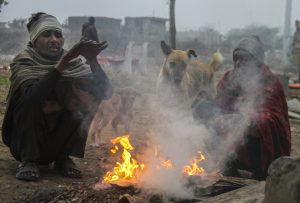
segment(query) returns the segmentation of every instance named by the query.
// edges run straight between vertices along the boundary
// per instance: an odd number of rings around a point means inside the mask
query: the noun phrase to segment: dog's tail
[[[224,59],[223,55],[219,52],[219,50],[213,54],[211,60],[209,64],[212,68],[214,72],[217,71],[221,64],[223,63]]]

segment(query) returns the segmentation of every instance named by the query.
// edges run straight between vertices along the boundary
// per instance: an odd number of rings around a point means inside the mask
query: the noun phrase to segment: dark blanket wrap
[[[59,156],[65,156],[70,155],[79,157],[83,157],[90,121],[93,115],[90,108],[82,104],[80,99],[74,93],[74,89],[78,89],[90,96],[90,103],[97,107],[101,100],[110,96],[106,93],[111,87],[108,78],[101,68],[92,73],[89,65],[84,64],[80,59],[76,59],[70,62],[67,69],[61,74],[54,68],[58,61],[48,61],[36,53],[30,45],[28,48],[18,55],[13,61],[11,65],[12,74],[10,79],[11,84],[7,100],[7,106],[2,128],[2,135],[3,141],[10,149],[13,156],[20,161],[37,161],[41,163],[49,163],[59,158]],[[62,108],[56,112],[47,113],[43,112],[43,101],[55,101]]]

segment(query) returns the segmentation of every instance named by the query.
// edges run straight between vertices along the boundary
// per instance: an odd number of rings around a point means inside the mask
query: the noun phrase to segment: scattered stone
[[[287,202],[292,203],[300,203],[300,156],[296,157],[290,157],[284,156],[286,157],[281,157],[272,162],[268,170],[268,176],[266,181],[265,190],[265,196],[264,203],[270,203],[268,202],[277,203]]]

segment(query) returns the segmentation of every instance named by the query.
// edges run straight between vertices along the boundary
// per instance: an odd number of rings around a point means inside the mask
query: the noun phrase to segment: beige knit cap
[[[32,14],[32,16],[27,24],[27,28],[30,36],[30,41],[33,43],[44,31],[48,31],[50,30],[55,31],[62,32],[62,27],[57,18],[51,15],[44,13],[40,12],[38,13]]]

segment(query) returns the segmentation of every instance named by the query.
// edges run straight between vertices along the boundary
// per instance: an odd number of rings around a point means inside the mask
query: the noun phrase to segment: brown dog
[[[173,93],[176,92],[179,97],[185,97],[185,102],[190,106],[195,97],[199,92],[204,90],[212,96],[215,92],[214,83],[214,73],[223,62],[223,56],[218,52],[214,53],[209,64],[204,63],[199,60],[191,60],[191,56],[197,57],[197,56],[194,50],[189,50],[185,51],[173,49],[162,40],[161,45],[162,51],[166,57],[163,63],[157,82],[157,88],[160,99],[166,95],[170,98],[166,93],[168,87]]]
[[[125,88],[120,88],[115,91],[113,95],[110,100],[105,100],[100,104],[96,114],[95,115],[91,125],[89,134],[91,135],[93,141],[94,142],[90,145],[98,147],[100,143],[100,135],[103,129],[111,122],[112,127],[116,136],[119,134],[118,127],[119,124],[123,124],[125,129],[125,134],[130,133],[130,124],[133,116],[132,114],[132,110],[135,99],[139,94],[136,90],[130,87],[123,87]]]

